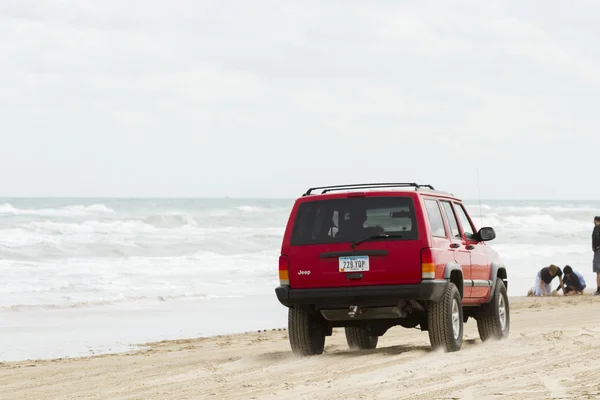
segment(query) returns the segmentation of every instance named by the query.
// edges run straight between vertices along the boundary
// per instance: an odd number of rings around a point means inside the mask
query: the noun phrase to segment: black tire
[[[497,279],[493,292],[493,298],[490,303],[485,305],[482,313],[477,318],[477,325],[480,337],[482,341],[486,341],[492,339],[500,340],[508,337],[510,329],[510,311],[509,302],[505,285],[501,279]]]
[[[362,350],[367,349],[375,349],[377,345],[378,341],[378,336],[372,336],[368,330],[364,328],[360,327],[345,327],[345,333],[347,342],[350,349],[358,349]]]
[[[430,302],[428,310],[428,327],[430,342],[433,349],[442,349],[447,352],[453,352],[461,349],[463,340],[463,332],[464,328],[462,303],[460,294],[455,284],[449,282],[441,299],[439,302]],[[455,321],[457,328],[457,334],[455,335],[453,326]],[[459,319],[456,322],[455,318]]]
[[[324,349],[325,335],[324,323],[315,312],[308,307],[300,306],[291,306],[288,311],[288,334],[291,347],[293,354],[300,356],[306,356],[322,354]]]

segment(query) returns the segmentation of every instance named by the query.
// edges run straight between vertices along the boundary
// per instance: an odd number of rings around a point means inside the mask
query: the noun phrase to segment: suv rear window
[[[302,203],[299,207],[294,223],[291,240],[291,245],[296,246],[300,245],[323,244],[359,240],[381,232],[395,237],[385,240],[413,240],[418,239],[417,225],[412,197],[386,197],[361,197],[311,201]]]

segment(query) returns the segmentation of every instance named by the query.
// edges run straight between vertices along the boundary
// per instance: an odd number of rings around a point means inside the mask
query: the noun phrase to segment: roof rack
[[[406,183],[364,183],[362,184],[353,184],[341,185],[325,186],[309,188],[302,196],[306,196],[311,195],[313,190],[319,190],[323,189],[321,193],[322,194],[332,191],[338,190],[353,189],[383,188],[404,187],[414,187],[416,191],[421,188],[426,188],[432,190],[436,190],[433,186],[428,184]]]

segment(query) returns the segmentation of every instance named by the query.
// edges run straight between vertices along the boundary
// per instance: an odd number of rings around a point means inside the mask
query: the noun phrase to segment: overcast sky
[[[206,196],[295,197],[311,185],[372,181],[416,181],[429,183],[467,198],[477,196],[477,167],[481,178],[481,193],[484,198],[600,198],[600,1],[372,1],[192,0],[164,1],[0,0],[0,196]]]

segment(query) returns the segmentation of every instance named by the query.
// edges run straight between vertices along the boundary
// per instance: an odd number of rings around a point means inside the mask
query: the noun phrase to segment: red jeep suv
[[[484,340],[508,337],[510,322],[506,268],[497,255],[485,242],[495,239],[494,228],[484,227],[477,231],[461,200],[451,194],[437,191],[431,186],[414,183],[374,183],[318,187],[310,189],[294,203],[284,235],[279,262],[280,285],[275,290],[279,302],[288,308],[288,326],[290,345],[294,354],[305,356],[323,353],[325,336],[331,336],[333,327],[344,327],[348,346],[354,349],[374,349],[381,335],[395,325],[428,331],[431,347],[455,352],[461,348],[463,339],[463,324],[471,317],[476,319],[480,338]]]

